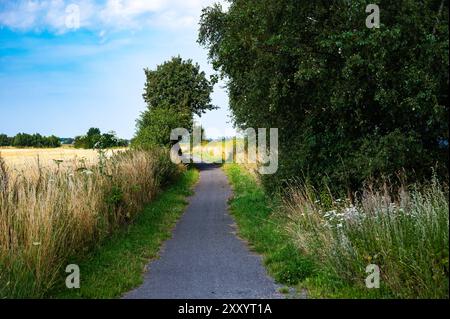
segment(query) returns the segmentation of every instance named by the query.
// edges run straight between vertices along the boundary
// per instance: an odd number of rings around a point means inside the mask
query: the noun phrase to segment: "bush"
[[[93,149],[103,149],[117,147],[125,147],[129,144],[127,140],[117,138],[116,133],[113,131],[106,133],[102,134],[99,128],[90,128],[87,134],[83,136],[79,136],[75,137],[74,142],[74,148]]]
[[[158,146],[169,146],[171,142],[170,139],[171,130],[182,126],[184,125],[191,125],[192,115],[188,112],[184,113],[169,109],[163,108],[156,108],[151,110],[144,112],[138,122],[138,132],[132,143],[133,146],[141,147]]]

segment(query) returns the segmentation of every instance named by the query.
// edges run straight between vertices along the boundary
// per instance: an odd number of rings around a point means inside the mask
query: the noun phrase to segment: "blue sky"
[[[63,137],[71,137],[85,133],[90,126],[98,127],[103,131],[115,130],[122,138],[131,138],[135,130],[135,120],[145,108],[142,96],[145,79],[143,68],[152,68],[176,55],[196,61],[208,75],[213,72],[207,60],[207,52],[196,43],[199,17],[202,7],[212,4],[218,0],[73,0],[22,0],[18,1],[0,0],[0,133],[14,135],[19,132],[53,134]],[[213,101],[221,109],[206,113],[199,121],[206,127],[208,137],[232,135],[233,131],[227,105],[228,98],[222,82],[215,86]]]

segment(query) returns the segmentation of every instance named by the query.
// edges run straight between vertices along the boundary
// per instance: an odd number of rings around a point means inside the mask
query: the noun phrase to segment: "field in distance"
[[[97,163],[99,155],[98,150],[86,149],[76,149],[71,146],[65,146],[58,148],[22,148],[0,147],[0,156],[5,160],[6,164],[10,169],[17,170],[29,169],[31,167],[37,167],[38,161],[41,167],[48,168],[65,167],[73,166],[76,163],[82,161],[88,166],[92,165]],[[106,156],[110,157],[112,154],[126,150],[128,148],[118,148],[114,149],[110,149],[106,151]]]

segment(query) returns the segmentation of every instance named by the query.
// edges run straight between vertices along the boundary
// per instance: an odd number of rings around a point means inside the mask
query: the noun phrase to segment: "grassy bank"
[[[69,290],[61,283],[62,288],[53,292],[52,296],[58,298],[112,298],[119,297],[124,293],[141,284],[143,279],[143,271],[149,260],[157,256],[162,242],[171,236],[173,226],[184,210],[186,203],[186,197],[192,193],[192,188],[200,176],[197,170],[192,169],[185,172],[177,182],[166,190],[144,209],[134,222],[125,229],[116,233],[81,262],[74,260],[70,261],[80,266],[81,278],[81,285],[80,289]]]
[[[314,265],[310,258],[303,256],[296,248],[293,241],[289,237],[282,227],[285,221],[282,217],[273,213],[279,203],[273,198],[267,198],[262,188],[256,182],[253,176],[240,166],[236,164],[228,164],[224,166],[224,170],[228,177],[233,189],[234,195],[230,202],[230,209],[239,227],[239,236],[248,241],[252,249],[264,256],[264,262],[270,274],[280,283],[292,286],[313,275],[315,270]]]
[[[100,152],[98,164],[89,167],[82,161],[73,163],[72,168],[44,168],[40,166],[31,168],[25,173],[11,170],[0,160],[0,297],[13,298],[21,297],[32,298],[42,297],[58,283],[61,273],[73,258],[84,255],[105,239],[133,221],[147,204],[155,198],[162,188],[177,176],[178,168],[168,160],[167,151],[156,149],[152,151],[130,151],[119,153],[109,159]]]
[[[367,290],[365,279],[368,275],[365,268],[371,265],[377,265],[380,270],[380,289],[370,289],[370,294],[378,294],[383,297],[404,298],[448,298],[449,268],[449,219],[448,190],[435,179],[426,184],[418,186],[414,185],[393,191],[386,185],[379,188],[367,188],[359,195],[357,200],[335,199],[331,196],[318,196],[318,192],[307,186],[296,185],[289,189],[284,200],[283,211],[288,220],[286,229],[300,251],[306,255],[313,256],[315,261],[330,274],[361,291]]]
[[[226,165],[224,168],[235,190],[235,196],[231,202],[231,209],[239,225],[240,235],[249,241],[256,251],[263,254],[265,263],[272,276],[281,283],[297,288],[298,293],[307,291],[308,296],[314,298],[448,298],[448,191],[435,181],[421,188],[413,187],[402,189],[394,194],[384,190],[367,189],[358,201],[352,203],[347,200],[333,199],[331,195],[320,195],[310,188],[299,185],[292,186],[282,199],[268,198],[253,176],[237,165]],[[377,264],[381,269],[380,289],[369,289],[365,286],[366,268],[370,264]]]

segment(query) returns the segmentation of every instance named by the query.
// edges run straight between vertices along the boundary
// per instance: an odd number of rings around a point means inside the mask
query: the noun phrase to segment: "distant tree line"
[[[128,140],[118,138],[115,132],[113,131],[106,133],[102,134],[99,128],[90,128],[86,135],[80,136],[75,137],[74,142],[74,147],[77,148],[90,149],[99,148],[101,149],[115,147],[124,147],[128,146],[129,142]]]
[[[10,137],[4,134],[0,134],[0,146],[26,147],[47,148],[53,148],[61,146],[61,142],[59,138],[53,135],[48,137],[37,134],[39,133],[33,134],[20,133],[13,137]]]
[[[0,147],[24,147],[47,148],[54,148],[59,147],[62,145],[74,145],[75,148],[82,148],[87,149],[100,148],[123,147],[128,146],[129,142],[128,140],[118,138],[115,132],[112,131],[107,133],[102,134],[99,128],[91,128],[86,135],[73,138],[60,138],[53,135],[47,137],[38,133],[34,134],[20,133],[15,136],[11,137],[5,134],[0,134]]]

